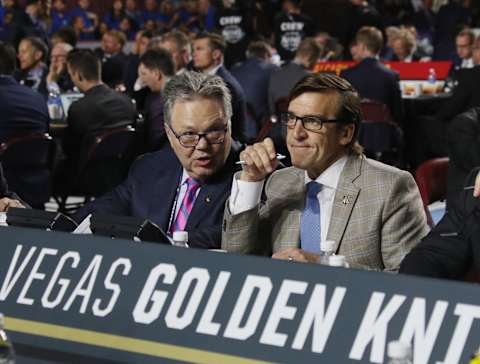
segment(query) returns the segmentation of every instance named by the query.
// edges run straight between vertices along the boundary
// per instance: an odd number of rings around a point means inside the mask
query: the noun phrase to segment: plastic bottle
[[[435,69],[434,68],[430,68],[428,71],[428,77],[427,79],[429,84],[434,85],[435,85],[437,80],[436,73]]]
[[[334,255],[336,243],[332,240],[325,240],[320,243],[320,257],[318,261],[320,264],[329,265],[329,258]]]
[[[387,354],[389,359],[387,364],[412,364],[412,359],[411,361],[412,353],[412,349],[410,344],[404,342],[398,341],[392,341],[388,343],[387,350]]]
[[[346,257],[342,255],[331,255],[329,258],[329,264],[327,265],[332,266],[348,268],[349,266],[347,262],[346,261]]]
[[[187,248],[189,247],[188,242],[188,232],[186,231],[175,231],[173,234],[173,245],[179,247],[183,247]]]
[[[49,95],[47,101],[48,110],[49,114],[51,120],[56,121],[61,120],[63,117],[63,111],[62,107],[59,93],[53,90],[49,90]]]
[[[15,364],[15,355],[13,345],[6,333],[4,329],[4,316],[0,312],[0,364]]]

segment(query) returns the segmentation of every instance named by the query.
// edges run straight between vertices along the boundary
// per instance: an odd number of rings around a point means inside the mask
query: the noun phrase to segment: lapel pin
[[[211,200],[210,196],[206,196],[205,198],[205,202],[208,203],[212,202],[211,201]]]
[[[343,196],[343,198],[342,202],[345,206],[346,205],[351,203],[352,196],[348,195],[347,195]]]

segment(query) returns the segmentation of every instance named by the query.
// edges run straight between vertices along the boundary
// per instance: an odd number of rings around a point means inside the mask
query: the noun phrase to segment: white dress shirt
[[[321,175],[314,180],[322,186],[317,196],[320,206],[321,241],[327,240],[327,236],[333,207],[334,198],[338,185],[340,177],[347,160],[346,155],[327,168]],[[248,182],[239,180],[235,177],[233,180],[229,204],[230,214],[236,215],[256,207],[260,202],[264,181],[254,182]],[[313,180],[309,178],[305,170],[305,185]]]

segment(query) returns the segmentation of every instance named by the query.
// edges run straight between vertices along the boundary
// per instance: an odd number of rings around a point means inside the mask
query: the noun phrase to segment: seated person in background
[[[230,199],[226,205],[222,248],[232,252],[248,253],[269,256],[273,253],[273,258],[284,259],[306,262],[318,262],[321,241],[332,240],[336,242],[336,253],[344,255],[351,267],[376,270],[397,271],[403,258],[428,231],[421,199],[415,181],[409,173],[364,157],[356,140],[361,117],[360,101],[355,91],[347,81],[332,74],[318,73],[307,76],[298,82],[290,93],[288,111],[281,118],[287,128],[287,145],[294,166],[274,172],[266,182],[262,202],[261,197],[265,179],[278,166],[273,145],[269,139],[246,148],[240,155],[240,159],[245,161],[242,172],[235,175]]]
[[[84,94],[83,98],[72,103],[68,111],[67,122],[68,126],[63,139],[63,149],[67,156],[72,157],[81,152],[81,147],[86,137],[96,132],[107,130],[129,125],[134,123],[136,115],[136,110],[131,100],[126,96],[111,89],[100,81],[101,69],[101,63],[91,50],[74,50],[67,55],[67,67],[70,77],[77,88]]]
[[[404,62],[408,63],[413,62],[417,62],[422,60],[422,55],[418,52],[416,43],[416,39],[415,35],[410,30],[406,29],[402,29],[394,38],[392,42],[393,55],[391,61],[398,62]]]
[[[317,62],[321,54],[322,50],[320,46],[316,43],[314,39],[309,37],[302,40],[302,41],[296,51],[294,59],[285,65],[279,70],[273,73],[270,78],[268,89],[268,97],[270,114],[275,113],[275,103],[281,98],[287,97],[294,85],[311,71]]]
[[[41,133],[48,132],[49,126],[49,119],[47,106],[45,100],[40,94],[25,86],[19,84],[12,76],[14,72],[16,64],[16,57],[15,50],[10,46],[0,41],[0,138],[0,142],[3,142],[15,135],[34,133]]]
[[[48,68],[45,63],[48,53],[48,47],[40,38],[32,37],[28,37],[21,40],[18,49],[18,57],[20,69],[15,72],[15,77],[20,84],[25,85],[29,87],[43,95],[46,100],[48,95],[46,83],[46,79],[48,72]]]
[[[47,83],[47,88],[49,92],[60,93],[69,91],[73,91],[74,86],[68,74],[66,65],[66,61],[68,53],[74,49],[70,44],[66,43],[57,43],[52,49],[50,56],[50,63],[49,72],[46,79]]]
[[[472,169],[480,165],[480,145],[479,141],[480,135],[480,107],[475,107],[455,117],[449,125],[447,130],[448,150],[449,163],[448,168],[447,205],[452,207],[459,193],[461,193],[466,179]]]
[[[231,71],[232,74],[237,80],[245,91],[246,100],[253,110],[255,120],[260,127],[265,117],[269,116],[268,107],[268,85],[271,74],[279,69],[279,67],[271,63],[271,46],[264,41],[255,41],[248,44],[247,55],[247,60],[235,66]]]
[[[189,245],[193,247],[210,248],[219,248],[221,239],[221,227],[225,202],[229,195],[235,166],[236,154],[231,148],[231,119],[232,112],[230,94],[224,82],[219,77],[191,72],[186,72],[181,75],[173,77],[166,86],[163,93],[164,102],[165,128],[170,145],[166,146],[159,151],[143,155],[131,167],[128,178],[111,192],[87,205],[74,215],[75,220],[80,221],[90,213],[94,212],[137,217],[149,219],[169,234],[178,230],[186,230],[189,234]]]
[[[200,72],[219,76],[224,80],[228,87],[232,96],[232,135],[234,139],[242,143],[246,143],[255,139],[256,135],[256,124],[251,120],[247,119],[246,110],[246,100],[243,88],[232,75],[223,65],[226,44],[223,38],[219,34],[211,33],[200,33],[195,38],[193,42],[193,64],[195,69]]]
[[[444,217],[433,229],[405,258],[400,267],[400,273],[448,279],[463,279],[470,270],[474,269],[477,275],[480,271],[480,212],[479,208],[480,184],[479,168],[475,168],[467,178],[464,190],[459,193],[456,200],[451,204]],[[472,195],[472,186],[475,182],[475,189]]]
[[[452,124],[452,119],[458,115],[474,107],[480,107],[480,37],[475,40],[473,52],[473,56],[474,68],[463,69],[458,75],[458,84],[454,89],[451,97],[445,101],[434,116],[426,116],[419,118],[416,123],[416,133],[412,136],[416,139],[412,144],[417,149],[414,154],[418,159],[418,164],[425,160],[436,157],[444,157],[448,155],[449,151],[447,147],[451,138],[448,129],[450,125],[455,128]],[[459,185],[463,182],[459,180]]]
[[[171,54],[166,49],[149,50],[140,57],[140,63],[138,69],[139,79],[152,91],[146,96],[145,103],[145,128],[147,147],[150,151],[157,149],[166,142],[163,113],[164,108],[162,97],[162,92],[169,79],[175,75],[175,68]]]
[[[381,32],[377,28],[371,27],[363,27],[357,32],[354,44],[354,48],[355,58],[360,61],[358,64],[341,72],[340,76],[349,81],[359,94],[360,97],[370,99],[381,102],[388,107],[394,119],[397,123],[401,124],[403,120],[403,106],[399,81],[399,75],[382,64],[379,60],[379,54],[382,49],[383,43],[383,37]]]
[[[172,31],[161,36],[158,46],[167,50],[172,54],[175,65],[176,73],[178,75],[186,71],[191,61],[191,46],[190,42],[188,38],[183,32],[177,31]]]
[[[101,48],[94,50],[99,57],[102,63],[102,73],[101,80],[111,88],[115,88],[123,86],[124,76],[128,61],[128,57],[123,53],[123,49],[126,43],[126,38],[125,34],[117,30],[110,30],[103,35],[101,41]]]

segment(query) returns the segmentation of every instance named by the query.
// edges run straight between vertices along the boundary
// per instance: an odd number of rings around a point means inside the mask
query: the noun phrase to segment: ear
[[[37,50],[34,54],[34,58],[36,61],[40,61],[41,60],[43,55],[42,52],[38,51]]]
[[[342,146],[345,146],[351,143],[352,140],[355,132],[355,124],[352,123],[342,126],[339,131],[340,133],[340,137],[339,141]]]
[[[221,59],[222,54],[220,50],[216,49],[214,51],[213,49],[212,55],[215,60],[217,60]]]

